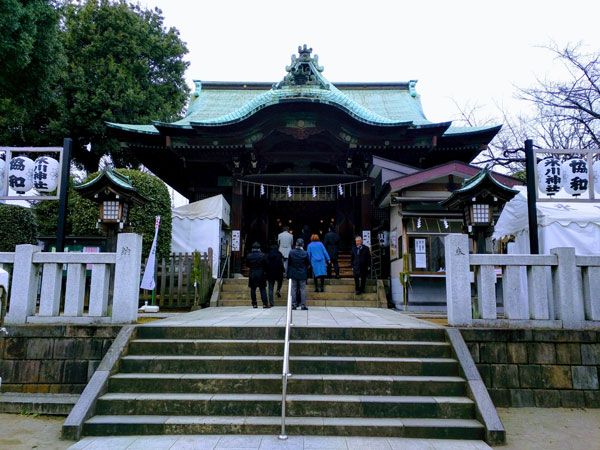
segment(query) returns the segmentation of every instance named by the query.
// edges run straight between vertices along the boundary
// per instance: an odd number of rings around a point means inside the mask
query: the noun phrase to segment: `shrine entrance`
[[[253,242],[259,242],[265,251],[272,245],[277,243],[277,238],[284,226],[288,226],[295,239],[299,238],[305,225],[309,227],[311,234],[318,234],[321,240],[328,231],[331,224],[335,225],[336,231],[340,236],[340,250],[349,252],[354,241],[354,235],[360,234],[361,218],[361,196],[331,196],[327,198],[305,199],[306,195],[296,194],[297,200],[290,198],[284,199],[287,195],[285,189],[281,200],[275,196],[259,196],[245,195],[243,199],[242,224],[241,236],[244,255],[250,251]]]

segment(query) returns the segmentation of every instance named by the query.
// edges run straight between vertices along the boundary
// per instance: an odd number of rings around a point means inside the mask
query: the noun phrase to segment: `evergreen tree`
[[[0,0],[0,59],[2,66],[0,73],[0,145],[47,145],[53,143],[47,129],[48,117],[53,114],[54,90],[61,70],[65,62],[59,35],[59,11],[53,1],[31,0]]]
[[[123,1],[89,0],[83,2],[69,2],[64,7],[64,28],[62,40],[68,62],[61,76],[57,91],[57,117],[51,123],[51,128],[55,136],[68,136],[73,138],[73,159],[90,171],[97,171],[100,158],[105,154],[110,154],[116,166],[137,166],[137,161],[126,150],[120,149],[117,140],[108,137],[105,122],[141,123],[153,120],[175,121],[183,109],[189,91],[183,77],[188,64],[182,59],[188,51],[175,28],[166,29],[163,24],[162,12],[158,9],[146,10],[137,5],[129,4]],[[87,148],[87,143],[91,143],[91,152]]]

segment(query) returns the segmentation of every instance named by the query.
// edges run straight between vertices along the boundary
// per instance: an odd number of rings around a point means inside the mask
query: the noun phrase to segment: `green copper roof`
[[[516,193],[518,192],[501,183],[496,180],[492,175],[489,167],[485,167],[485,168],[475,175],[465,180],[460,188],[454,191],[453,193],[461,193],[466,192],[474,188],[487,179],[501,189],[512,192]]]
[[[196,89],[191,98],[186,116],[182,119],[173,123],[154,122],[154,125],[142,125],[107,123],[111,127],[143,134],[160,134],[155,125],[190,129],[196,126],[217,126],[231,124],[244,120],[264,108],[288,101],[302,101],[324,104],[339,108],[355,119],[364,123],[382,126],[409,125],[417,127],[422,126],[435,125],[426,118],[422,108],[420,97],[415,90],[416,80],[404,83],[339,83],[335,85],[330,82],[322,75],[323,67],[319,65],[317,55],[311,56],[312,50],[304,46],[298,48],[298,56],[292,55],[291,65],[286,66],[287,75],[278,83],[236,83],[195,81]],[[493,129],[497,127],[470,128],[466,127],[450,127],[443,135],[459,135]]]
[[[126,176],[119,173],[113,170],[109,167],[107,167],[96,177],[86,183],[76,186],[75,187],[76,190],[82,190],[91,187],[96,184],[100,181],[105,177],[114,184],[118,186],[123,189],[127,190],[136,191],[136,189],[131,183],[130,179]]]

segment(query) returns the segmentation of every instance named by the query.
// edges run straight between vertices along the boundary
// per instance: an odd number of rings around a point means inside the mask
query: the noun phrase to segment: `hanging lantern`
[[[58,186],[59,163],[57,160],[44,156],[37,158],[34,163],[33,180],[33,185],[36,190],[40,192],[53,192]]]
[[[342,183],[338,184],[338,191],[340,196],[343,196],[344,195],[344,191],[342,185],[340,184]]]
[[[289,185],[288,185],[286,190],[287,192],[288,199],[289,198],[293,197],[292,196],[292,191]]]
[[[2,194],[3,193],[5,176],[6,166],[6,162],[2,159],[0,159],[0,194]]]
[[[316,198],[317,196],[317,191],[316,186],[313,186],[312,189],[312,198]]]
[[[587,162],[580,158],[573,158],[562,163],[562,170],[564,177],[564,188],[567,193],[573,196],[579,196],[587,191],[589,182],[589,172]]]
[[[599,194],[600,194],[600,160],[594,163],[592,167],[593,168],[594,184],[594,191]]]
[[[19,194],[25,193],[33,188],[33,179],[34,163],[30,158],[20,156],[11,159],[9,166],[9,171],[8,175],[9,187]]]
[[[550,157],[542,160],[537,164],[538,180],[539,190],[550,196],[554,195],[559,192],[563,184],[563,173],[560,161],[558,159]]]
[[[260,189],[260,194],[262,197],[265,193],[265,191],[264,184],[261,184]]]

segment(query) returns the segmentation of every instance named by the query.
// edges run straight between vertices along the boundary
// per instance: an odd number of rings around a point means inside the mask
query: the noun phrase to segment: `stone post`
[[[117,243],[115,271],[114,291],[112,311],[112,323],[133,323],[137,321],[139,297],[142,245],[142,236],[131,233],[122,233],[118,235]]]
[[[89,316],[97,316],[99,317],[106,316],[107,313],[110,275],[110,265],[106,264],[93,264],[90,290],[89,309]]]
[[[47,263],[43,265],[42,278],[42,285],[40,299],[39,316],[58,316],[60,312],[60,302],[62,283],[63,264],[53,263]]]
[[[490,265],[481,265],[477,271],[478,310],[482,319],[497,319],[496,304],[496,275],[494,266]]]
[[[567,248],[562,247],[551,249],[550,253],[556,255],[558,260],[558,265],[553,268],[554,308],[557,318],[563,320],[563,328],[579,328],[585,318],[582,292],[577,289],[577,286],[582,284],[577,282],[577,269],[575,257],[575,249],[571,247]]]
[[[86,264],[69,263],[67,270],[67,281],[65,295],[65,301],[64,316],[77,317],[83,316],[86,274]]]
[[[11,287],[10,292],[10,309],[8,314],[5,319],[5,324],[25,324],[28,316],[35,314],[38,272],[32,261],[34,253],[39,251],[38,247],[30,244],[16,245]]]
[[[600,320],[600,267],[589,266],[583,268],[583,285],[585,309],[585,315],[588,320]]]
[[[458,326],[471,326],[472,320],[470,275],[469,252],[469,245],[468,236],[464,234],[449,234],[445,239],[446,288],[447,310],[448,324]]]

